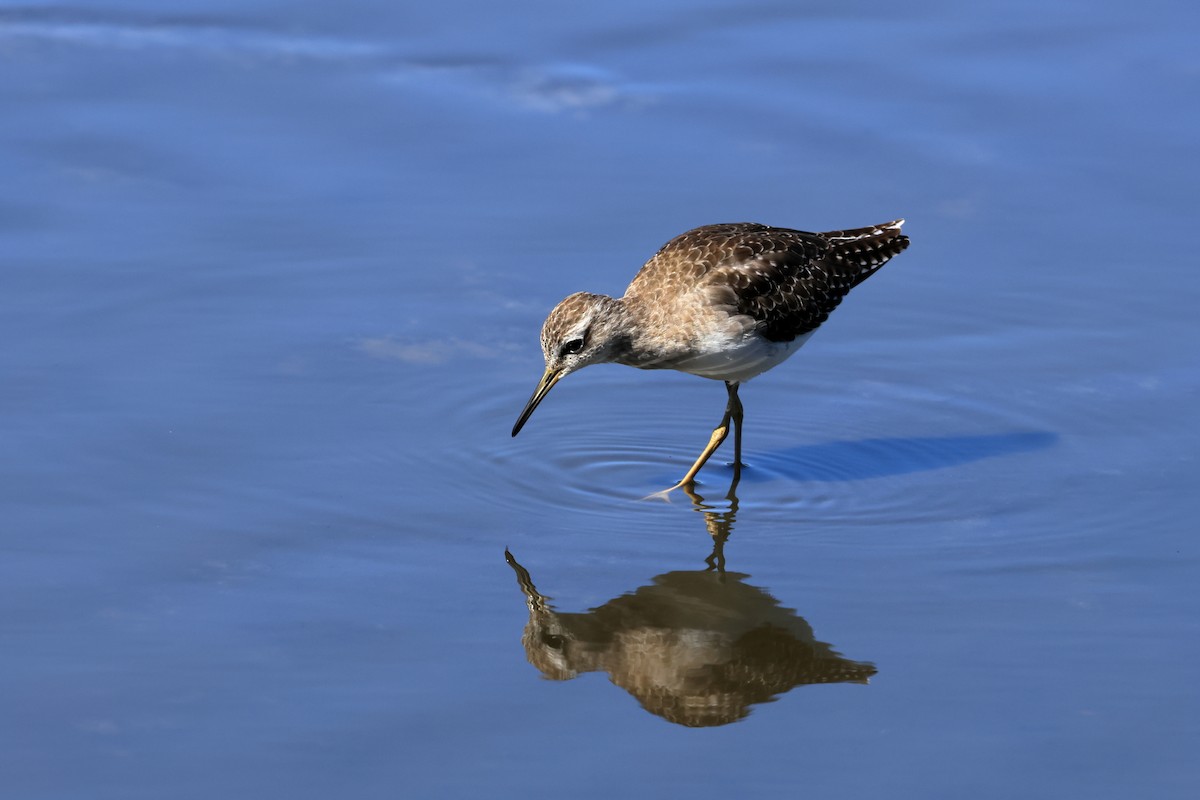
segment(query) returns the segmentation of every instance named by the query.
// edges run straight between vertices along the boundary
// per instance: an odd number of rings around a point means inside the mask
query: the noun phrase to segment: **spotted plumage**
[[[540,336],[547,370],[513,429],[514,437],[542,399],[562,377],[590,364],[613,362],[645,369],[672,369],[726,382],[730,399],[725,418],[707,448],[679,486],[688,483],[723,438],[731,420],[736,424],[739,461],[741,405],[736,396],[737,385],[781,363],[805,342],[850,291],[908,246],[909,239],[901,233],[902,219],[870,227],[822,233],[812,233],[751,223],[716,224],[693,229],[670,240],[640,269],[621,299],[583,292],[566,297],[547,317]]]
[[[847,293],[908,246],[908,238],[901,233],[902,219],[885,224],[856,230],[811,233],[750,223],[717,224],[698,228],[675,237],[644,265],[625,292],[625,303],[642,306],[644,315],[666,319],[665,310],[698,305],[750,317],[756,331],[769,341],[785,342],[812,331],[825,321]]]

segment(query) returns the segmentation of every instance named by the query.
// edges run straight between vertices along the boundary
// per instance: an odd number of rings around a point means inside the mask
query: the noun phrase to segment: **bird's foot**
[[[694,477],[688,476],[669,488],[648,495],[642,500],[661,500],[669,503],[671,493],[677,490],[681,490],[687,495],[694,505],[699,506],[704,500],[695,492],[696,484]]]
[[[664,502],[670,503],[670,493],[680,487],[677,485],[660,491],[652,493],[642,498],[645,501],[656,500],[660,500]]]
[[[694,485],[694,479],[685,479],[668,488],[648,495],[642,500],[661,500],[665,502],[670,502],[670,493],[676,490],[682,489],[691,496],[691,489]]]

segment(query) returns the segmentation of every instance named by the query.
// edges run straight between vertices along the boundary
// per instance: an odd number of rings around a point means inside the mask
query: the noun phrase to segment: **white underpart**
[[[746,381],[783,362],[801,347],[816,331],[810,331],[789,342],[772,342],[754,334],[733,338],[723,335],[716,334],[700,342],[700,353],[670,362],[670,368],[706,378],[734,382]]]

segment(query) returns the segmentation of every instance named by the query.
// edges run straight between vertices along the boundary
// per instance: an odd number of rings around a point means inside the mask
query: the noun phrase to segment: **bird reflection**
[[[505,556],[526,598],[530,616],[521,639],[530,662],[549,680],[569,680],[584,672],[605,671],[616,684],[632,694],[646,710],[681,726],[700,727],[724,725],[745,717],[753,704],[764,702],[803,684],[849,682],[865,684],[876,671],[872,664],[843,658],[827,644],[817,641],[809,624],[765,591],[745,582],[747,575],[724,571],[723,545],[732,524],[735,508],[721,512],[705,510],[706,521],[715,539],[707,570],[669,572],[655,578],[648,584],[584,613],[558,613],[536,588],[528,571],[506,549]],[[693,499],[699,509],[704,501]]]
[[[705,498],[696,492],[694,484],[680,487],[689,497],[695,510],[704,516],[706,528],[713,540],[713,550],[705,560],[709,570],[715,570],[723,574],[725,570],[724,546],[732,532],[738,508],[737,486],[741,478],[741,464],[734,461],[732,482],[724,498],[727,504],[724,509],[706,502]]]

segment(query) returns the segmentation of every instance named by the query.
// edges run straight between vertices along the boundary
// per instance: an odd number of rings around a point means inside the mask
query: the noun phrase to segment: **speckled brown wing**
[[[848,292],[906,247],[909,239],[900,233],[901,220],[872,227],[822,233],[812,233],[748,223],[719,224],[695,229],[671,240],[641,271],[630,288],[635,294],[639,288],[667,290],[667,285],[687,284],[707,293],[713,306],[724,306],[734,313],[754,319],[758,330],[768,341],[787,342],[820,326]]]
[[[626,295],[648,300],[659,294],[669,297],[677,296],[700,285],[701,278],[716,268],[728,265],[732,259],[750,259],[755,253],[755,243],[764,240],[769,232],[785,232],[785,229],[773,229],[757,223],[725,223],[699,227],[678,235],[665,244],[639,271],[627,289]],[[747,243],[746,248],[738,249],[742,243]]]

